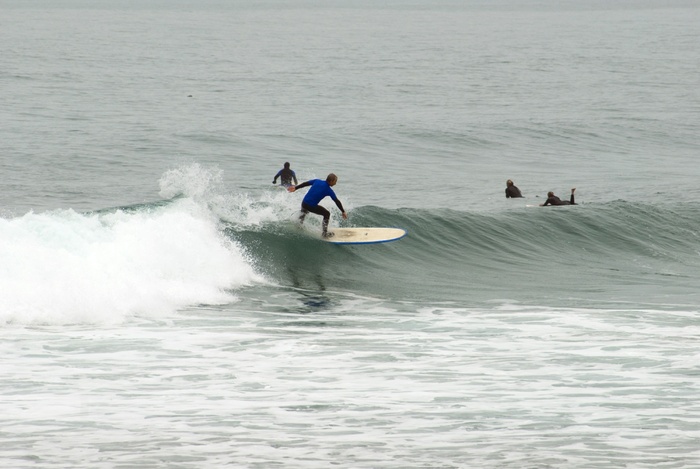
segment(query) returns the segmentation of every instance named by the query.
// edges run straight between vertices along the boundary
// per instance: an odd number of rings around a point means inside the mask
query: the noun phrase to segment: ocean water
[[[430,1],[220,1],[1,0],[0,5],[0,170],[4,179],[0,189],[0,466],[10,468],[632,468],[700,468],[700,174],[698,132],[700,120],[700,5],[693,1],[445,0]],[[409,230],[406,239],[382,245],[335,247],[308,234],[321,229],[318,217],[309,216],[303,231],[294,222],[304,190],[291,194],[270,183],[286,160],[302,181],[338,174],[337,194],[350,214],[345,222],[330,201],[333,226],[398,226]],[[539,208],[549,190],[566,199],[573,186],[579,206]],[[525,198],[504,199],[505,180],[512,178]]]

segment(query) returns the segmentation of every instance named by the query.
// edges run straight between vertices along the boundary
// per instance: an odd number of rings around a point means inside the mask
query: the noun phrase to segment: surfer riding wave
[[[303,199],[301,206],[301,213],[299,219],[300,223],[303,223],[306,215],[310,212],[323,216],[322,229],[322,236],[327,237],[332,236],[332,233],[328,233],[328,226],[331,214],[327,209],[319,205],[320,201],[328,196],[333,200],[341,212],[343,219],[348,219],[347,214],[332,188],[336,184],[338,179],[335,174],[330,173],[325,180],[315,179],[307,181],[295,186],[290,186],[287,190],[290,192],[294,192],[298,189],[310,186],[311,187]]]

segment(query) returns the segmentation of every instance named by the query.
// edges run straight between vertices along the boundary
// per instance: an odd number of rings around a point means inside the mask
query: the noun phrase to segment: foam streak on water
[[[313,317],[275,313],[226,316],[212,310],[206,317],[185,314],[168,324],[141,324],[135,327],[61,330],[45,328],[15,331],[2,345],[4,378],[2,384],[4,438],[13,442],[0,450],[0,460],[11,461],[13,467],[64,467],[79,459],[84,467],[197,467],[206,466],[269,467],[278,463],[288,467],[562,467],[590,468],[627,465],[635,468],[690,467],[700,456],[696,372],[698,341],[697,311],[549,309],[506,305],[489,310],[454,309],[449,307],[421,309],[412,314],[398,313],[368,299],[346,298],[333,314]],[[33,350],[17,350],[19,343],[28,344]]]

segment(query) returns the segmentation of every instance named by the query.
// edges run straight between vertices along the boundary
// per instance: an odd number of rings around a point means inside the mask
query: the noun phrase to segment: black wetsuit
[[[572,193],[569,201],[562,201],[559,197],[555,196],[550,197],[545,201],[544,206],[551,205],[555,206],[566,205],[576,205],[575,201],[574,200],[574,194]]]
[[[509,185],[505,190],[506,199],[507,198],[521,198],[523,197],[520,190],[514,185]]]
[[[294,171],[288,168],[283,168],[276,174],[273,180],[273,184],[275,184],[278,178],[281,178],[281,186],[292,186],[292,179],[296,185],[297,183],[296,175]]]

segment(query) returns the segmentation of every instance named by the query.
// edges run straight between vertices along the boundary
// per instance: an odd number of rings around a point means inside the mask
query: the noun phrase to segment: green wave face
[[[675,297],[680,301],[694,298],[700,263],[698,236],[700,232],[700,207],[688,204],[672,208],[623,202],[556,208],[525,208],[493,214],[473,213],[444,210],[431,211],[411,209],[390,210],[371,206],[355,209],[352,219],[352,226],[390,226],[405,228],[409,235],[400,241],[383,245],[353,246],[336,246],[321,242],[289,223],[272,223],[256,231],[227,228],[227,235],[242,244],[261,273],[283,285],[340,290],[397,298],[467,302],[503,299],[522,301],[543,297],[568,304],[584,301],[667,301]]]

